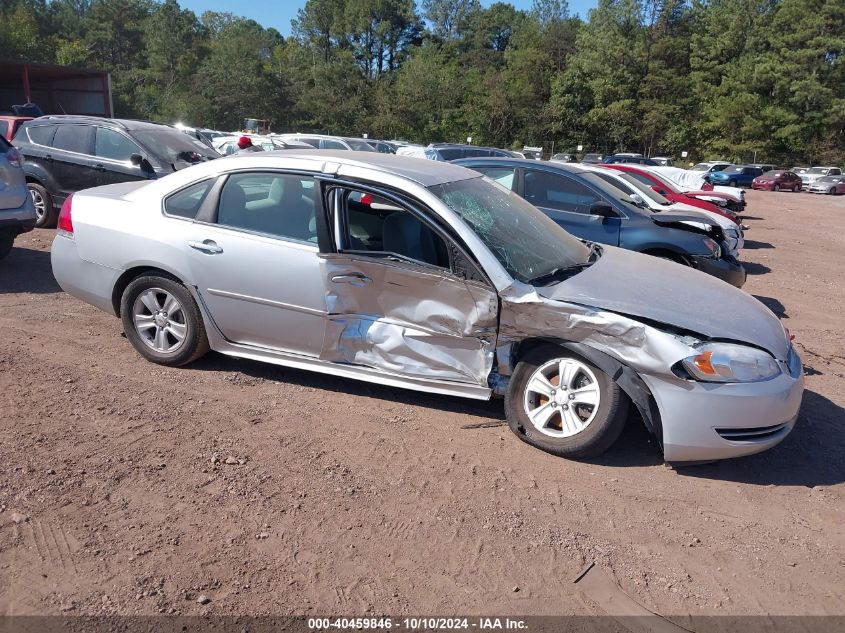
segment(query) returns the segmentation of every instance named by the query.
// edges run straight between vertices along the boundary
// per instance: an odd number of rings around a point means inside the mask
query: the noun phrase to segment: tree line
[[[476,0],[308,0],[292,24],[291,37],[230,13],[208,12],[198,15],[171,0],[0,0],[0,57],[98,68],[112,72],[116,115],[237,130],[247,116],[271,121],[273,130],[330,133],[425,142],[466,141],[502,147],[540,146],[557,151],[639,151],[646,154],[739,160],[814,163],[845,163],[845,2],[841,0],[601,0],[585,19],[570,15],[566,0],[535,0],[531,10],[522,11],[503,1],[484,7]]]

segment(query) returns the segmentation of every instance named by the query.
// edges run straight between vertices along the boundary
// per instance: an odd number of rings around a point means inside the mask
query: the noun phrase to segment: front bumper
[[[751,188],[755,190],[772,190],[774,187],[774,183],[752,183]]]
[[[694,267],[701,271],[716,277],[740,289],[745,284],[747,275],[745,270],[741,263],[734,258],[728,258],[716,259],[700,256],[693,256],[691,259]]]
[[[762,382],[722,384],[697,382],[673,377],[642,375],[643,379],[653,395],[661,415],[663,451],[666,462],[688,462],[717,460],[753,454],[769,449],[781,442],[793,429],[800,409],[804,386],[803,374],[799,372],[796,378],[785,372],[774,379]]]

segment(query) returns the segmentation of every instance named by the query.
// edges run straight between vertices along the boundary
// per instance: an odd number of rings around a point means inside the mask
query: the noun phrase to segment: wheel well
[[[37,184],[43,187],[43,183],[38,179],[32,176],[28,175],[25,176],[26,183],[30,183]]]
[[[112,296],[112,304],[115,315],[120,316],[120,306],[123,293],[130,283],[135,279],[145,274],[152,273],[171,279],[180,283],[184,283],[182,281],[167,271],[151,266],[138,266],[127,270],[119,277],[113,289]]]
[[[645,254],[661,258],[668,259],[688,267],[689,263],[682,255],[668,249],[658,248],[653,249],[648,249],[641,252]]]

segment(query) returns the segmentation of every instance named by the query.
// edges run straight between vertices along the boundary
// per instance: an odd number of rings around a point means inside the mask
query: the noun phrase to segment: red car
[[[734,198],[726,194],[721,194],[713,191],[687,192],[682,192],[668,180],[656,174],[633,165],[627,164],[610,164],[602,166],[611,169],[628,172],[632,176],[673,202],[681,202],[712,212],[717,213],[731,220],[737,224],[741,224],[737,216],[724,208],[710,202],[697,198],[696,194],[725,199]]]
[[[4,138],[11,143],[13,137],[20,125],[27,121],[32,120],[33,117],[10,115],[6,115],[0,114],[0,137]]]
[[[801,191],[802,183],[800,176],[791,171],[777,170],[771,170],[753,179],[751,187],[753,189],[777,191],[784,190],[788,190],[794,192]]]

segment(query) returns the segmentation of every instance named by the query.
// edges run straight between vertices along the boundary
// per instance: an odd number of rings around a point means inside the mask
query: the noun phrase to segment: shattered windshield
[[[474,231],[507,271],[516,279],[525,283],[559,269],[578,266],[588,261],[591,251],[588,246],[564,230],[540,211],[514,193],[485,177],[480,177],[430,187],[434,194],[461,217]]]

